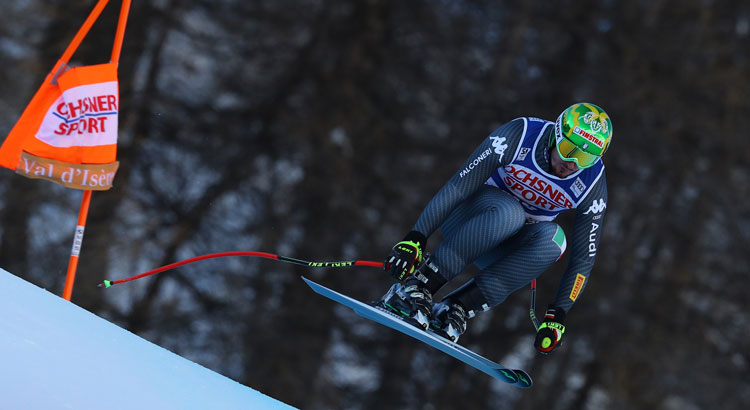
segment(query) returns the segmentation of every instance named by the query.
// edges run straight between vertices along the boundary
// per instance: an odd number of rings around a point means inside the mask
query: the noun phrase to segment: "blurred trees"
[[[175,352],[292,405],[304,408],[471,408],[634,409],[745,408],[750,403],[747,289],[740,285],[748,271],[750,145],[740,129],[750,111],[750,5],[740,1],[585,1],[537,2],[360,0],[198,1],[164,0],[133,3],[121,61],[120,167],[113,190],[94,194],[73,301]],[[267,261],[236,258],[206,261],[104,291],[93,286],[104,279],[117,279],[200,254],[232,250],[259,250],[313,260],[378,259],[412,226],[422,208],[490,130],[522,114],[554,119],[564,107],[581,99],[601,104],[610,113],[617,131],[606,160],[610,194],[603,241],[590,286],[570,314],[565,346],[547,358],[533,353],[525,290],[513,295],[504,305],[473,320],[462,343],[489,357],[529,370],[537,383],[530,392],[512,389],[404,336],[365,321],[313,294],[298,277],[303,274],[363,300],[377,299],[388,287],[390,279],[374,269],[311,270]],[[7,171],[0,174],[0,266],[60,295],[81,193],[49,183],[24,179]],[[0,28],[0,133],[5,136],[92,6],[92,1],[31,0],[6,7],[7,24]],[[112,2],[72,62],[96,63],[108,58],[119,2]],[[561,262],[540,279],[540,306],[551,299],[564,266]]]

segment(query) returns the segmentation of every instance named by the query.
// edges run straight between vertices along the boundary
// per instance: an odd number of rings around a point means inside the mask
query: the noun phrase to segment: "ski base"
[[[529,375],[522,370],[507,368],[484,357],[462,346],[435,334],[431,331],[425,331],[405,321],[398,315],[384,308],[380,308],[357,300],[321,285],[306,278],[301,277],[315,292],[349,308],[359,315],[410,336],[427,344],[497,379],[521,388],[530,388],[533,383]]]

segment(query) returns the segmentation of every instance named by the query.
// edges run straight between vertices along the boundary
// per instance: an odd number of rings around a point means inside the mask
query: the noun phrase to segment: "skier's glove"
[[[561,308],[550,305],[547,311],[543,322],[538,329],[534,345],[539,352],[545,354],[549,354],[560,345],[562,337],[565,331],[565,327],[563,324],[566,312]]]
[[[384,264],[384,270],[399,281],[403,280],[415,271],[421,263],[423,258],[422,250],[426,242],[426,237],[418,231],[410,231],[403,240],[394,246]]]

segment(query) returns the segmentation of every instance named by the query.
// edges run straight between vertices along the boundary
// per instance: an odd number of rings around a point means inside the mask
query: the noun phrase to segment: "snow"
[[[61,298],[0,269],[0,393],[2,408],[37,410],[74,409],[78,410],[109,409],[167,410],[172,409],[290,409],[293,408],[153,344]]]

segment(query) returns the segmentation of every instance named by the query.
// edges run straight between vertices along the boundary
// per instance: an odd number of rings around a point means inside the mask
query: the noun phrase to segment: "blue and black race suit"
[[[553,123],[535,118],[526,117],[513,120],[494,131],[483,141],[459,170],[431,200],[421,214],[413,229],[428,237],[440,227],[445,239],[431,254],[431,260],[439,269],[439,274],[449,281],[457,276],[470,264],[475,263],[481,269],[474,279],[491,308],[504,301],[511,292],[526,285],[559,259],[567,248],[567,240],[562,228],[552,221],[562,212],[573,209],[575,214],[570,244],[571,252],[569,264],[563,275],[553,304],[568,311],[586,286],[593,267],[601,235],[607,200],[606,177],[601,159],[591,167],[580,170],[565,178],[558,178],[552,173],[550,163],[550,142],[554,132]]]

